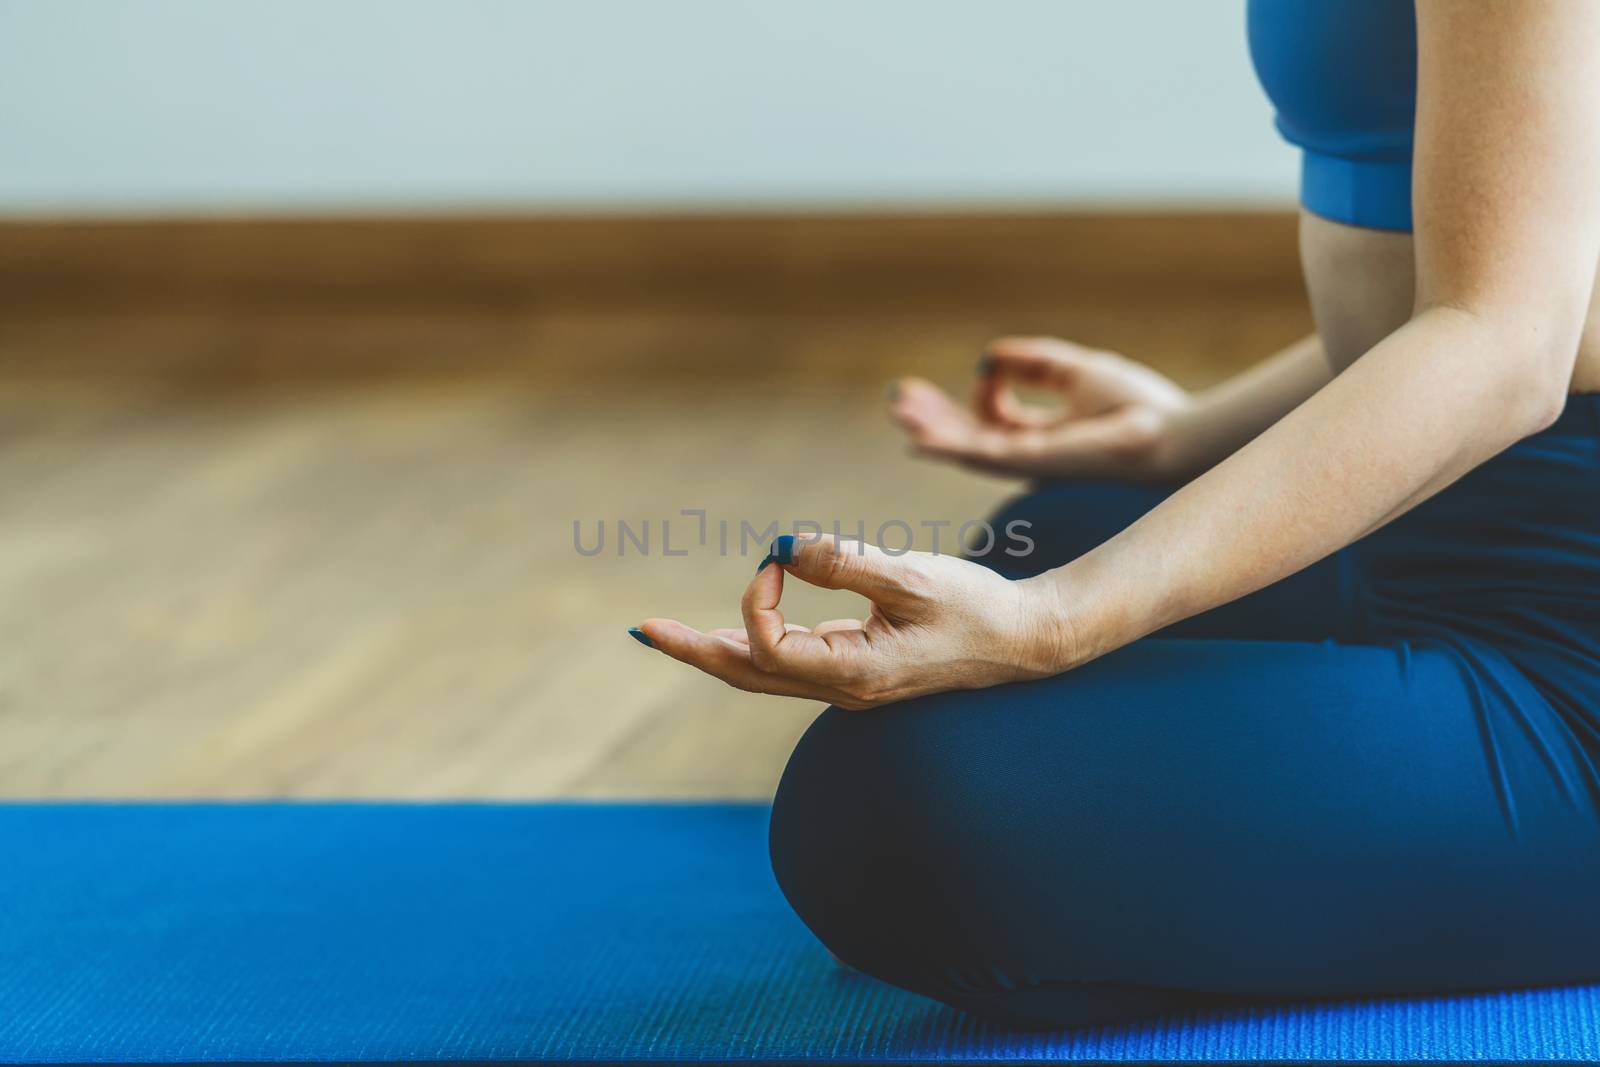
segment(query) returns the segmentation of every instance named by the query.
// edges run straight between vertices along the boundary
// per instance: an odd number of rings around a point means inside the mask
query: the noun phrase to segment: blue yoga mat
[[[85,804],[0,804],[0,1062],[398,1061],[808,1062],[1159,1061],[1600,1061],[1600,987],[1517,992],[1465,998],[1276,1007],[1192,1015],[1066,1034],[1017,1034],[983,1026],[941,1006],[837,968],[788,910],[766,868],[764,807],[752,805]]]

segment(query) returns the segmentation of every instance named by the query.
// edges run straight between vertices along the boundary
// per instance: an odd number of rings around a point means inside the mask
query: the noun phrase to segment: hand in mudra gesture
[[[908,434],[916,453],[992,473],[1030,478],[1100,477],[1161,478],[1169,464],[1174,420],[1191,405],[1191,395],[1163,375],[1123,356],[1048,337],[1007,337],[990,343],[982,360],[970,411],[933,384],[918,378],[903,379],[891,388],[891,414]],[[1060,397],[1059,410],[1026,403],[1017,394],[1018,385],[1046,390]]]
[[[977,688],[1053,675],[1071,664],[1069,631],[1056,585],[1034,581],[1012,582],[981,566],[953,556],[919,552],[894,554],[860,542],[819,535],[807,538],[779,537],[768,559],[746,586],[741,605],[744,627],[699,631],[673,619],[649,619],[636,629],[652,647],[742,690],[815,699],[855,711],[947,690]],[[792,577],[820,587],[857,592],[872,604],[868,618],[831,620],[809,628],[787,623],[779,608],[785,581]]]

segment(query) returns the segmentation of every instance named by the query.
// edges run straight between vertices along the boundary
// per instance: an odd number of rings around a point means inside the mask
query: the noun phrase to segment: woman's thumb
[[[862,540],[847,539],[825,534],[813,534],[805,536],[783,535],[775,540],[762,567],[772,562],[783,566],[787,572],[806,582],[823,588],[853,591],[874,600],[903,590],[907,565],[903,556],[891,554]]]

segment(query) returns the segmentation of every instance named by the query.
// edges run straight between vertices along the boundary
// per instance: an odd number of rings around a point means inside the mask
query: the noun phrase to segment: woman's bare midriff
[[[1415,276],[1412,238],[1409,234],[1351,227],[1302,212],[1300,231],[1301,257],[1315,322],[1333,369],[1341,370],[1408,320],[1413,308]],[[1600,392],[1600,289],[1591,299],[1590,308],[1570,392]]]

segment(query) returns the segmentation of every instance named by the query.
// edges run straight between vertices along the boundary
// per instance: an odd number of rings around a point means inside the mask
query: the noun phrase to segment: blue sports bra
[[[1413,0],[1248,0],[1249,47],[1258,78],[1277,111],[1276,126],[1287,140],[1303,149],[1301,203],[1306,210],[1335,221],[1361,227],[1411,231],[1411,171],[1416,90],[1416,32]]]

